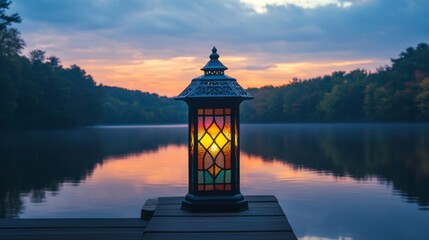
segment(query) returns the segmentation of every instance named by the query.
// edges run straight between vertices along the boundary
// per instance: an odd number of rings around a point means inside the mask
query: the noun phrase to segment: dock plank
[[[179,233],[181,234],[173,233],[145,233],[144,240],[195,240],[202,240],[200,239],[209,240],[255,240],[297,240],[297,237],[291,232],[238,232],[226,233],[212,232],[208,234],[206,233]]]
[[[89,219],[0,219],[0,229],[21,228],[119,228],[123,227],[130,228],[143,228],[147,226],[148,222],[137,218],[130,218],[100,219],[96,218],[92,219],[88,218]]]
[[[143,236],[143,230],[139,228],[25,228],[18,231],[15,229],[0,229],[0,239],[5,240],[77,240],[75,239],[84,240],[98,240],[96,239],[105,240],[141,240]]]
[[[293,230],[284,216],[265,216],[227,217],[209,217],[153,217],[145,230],[147,232],[217,232],[215,231],[224,232],[251,231],[291,231]]]

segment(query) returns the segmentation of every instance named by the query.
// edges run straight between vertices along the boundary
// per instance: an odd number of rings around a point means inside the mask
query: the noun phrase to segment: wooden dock
[[[245,196],[249,203],[249,210],[238,212],[190,213],[180,209],[183,197],[161,197],[156,201],[150,200],[143,211],[146,218],[153,214],[150,220],[132,219],[18,219],[0,219],[0,239],[4,240],[27,239],[54,239],[58,240],[67,239],[131,239],[156,240],[203,239],[207,240],[214,239],[232,239],[237,240],[241,239],[252,240],[261,239],[265,240],[278,239],[297,239],[288,221],[277,200],[274,196]]]
[[[133,219],[125,218],[117,218],[113,219],[0,219],[0,239],[3,240],[86,240],[100,239],[113,240],[121,239],[134,240],[141,240],[148,222],[137,218]]]

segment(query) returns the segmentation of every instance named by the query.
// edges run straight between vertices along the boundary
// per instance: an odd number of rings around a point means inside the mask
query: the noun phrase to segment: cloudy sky
[[[27,44],[24,54],[33,49],[41,49],[60,58],[64,67],[76,63],[93,76],[98,83],[158,93],[162,95],[173,96],[181,92],[195,76],[201,75],[200,68],[204,66],[213,46],[217,46],[220,59],[229,69],[226,74],[237,78],[243,87],[257,87],[267,85],[284,85],[294,77],[307,78],[330,73],[335,70],[348,70],[359,68],[374,70],[379,66],[389,64],[389,59],[397,57],[400,52],[421,42],[429,43],[429,0],[145,0],[13,0],[9,13],[18,12],[24,21],[17,26]]]

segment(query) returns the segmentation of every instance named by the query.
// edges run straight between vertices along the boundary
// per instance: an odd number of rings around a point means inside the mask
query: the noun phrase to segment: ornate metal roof
[[[212,53],[210,56],[210,61],[200,70],[204,71],[204,75],[194,78],[188,87],[174,99],[179,100],[184,100],[192,98],[222,97],[229,97],[247,99],[251,99],[254,97],[245,90],[238,84],[237,80],[229,76],[224,74],[224,71],[229,69],[218,60],[219,56],[217,53],[217,49],[213,46]]]

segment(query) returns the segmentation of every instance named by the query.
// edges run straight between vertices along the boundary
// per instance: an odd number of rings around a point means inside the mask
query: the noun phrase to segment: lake
[[[244,195],[265,194],[276,195],[295,232],[300,239],[311,240],[344,239],[429,239],[429,124],[306,124],[250,125],[243,124],[241,128],[241,191]],[[183,125],[160,126],[91,127],[74,130],[9,133],[0,133],[0,218],[74,218],[97,217],[139,217],[141,207],[146,199],[161,196],[184,196],[187,192],[187,126]]]

